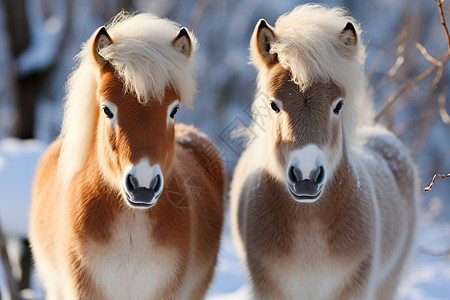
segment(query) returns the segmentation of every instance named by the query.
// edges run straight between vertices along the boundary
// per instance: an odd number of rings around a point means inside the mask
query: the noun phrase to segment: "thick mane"
[[[294,10],[279,17],[274,28],[276,39],[271,45],[270,53],[276,53],[280,64],[291,72],[292,79],[303,91],[316,81],[334,82],[345,91],[344,129],[347,143],[356,144],[354,134],[356,128],[366,122],[370,122],[372,115],[370,95],[364,73],[365,49],[360,36],[361,30],[357,22],[349,15],[348,11],[342,8],[330,8],[315,4],[306,4],[295,8]],[[359,38],[355,49],[351,52],[338,37],[348,22],[352,22]],[[259,68],[258,85],[261,90],[266,83],[264,68]],[[256,57],[252,57],[252,61],[258,68],[258,61]]]
[[[165,89],[169,83],[179,92],[182,103],[191,108],[194,95],[196,91],[196,85],[193,65],[186,56],[175,49],[171,43],[181,29],[178,24],[167,19],[161,19],[151,14],[145,14],[132,15],[125,13],[119,13],[106,28],[114,43],[101,50],[100,54],[111,63],[117,74],[123,81],[127,91],[134,93],[140,102],[145,103],[150,100],[149,97],[162,101]],[[197,43],[194,35],[190,33],[194,52],[197,47]]]
[[[160,19],[153,15],[147,13],[135,15],[120,12],[107,26],[107,31],[113,41],[111,45],[102,49],[100,53],[114,68],[117,76],[121,79],[127,92],[133,93],[143,105],[154,99],[158,101],[163,101],[166,86],[171,86],[179,93],[181,102],[187,106],[192,107],[193,98],[196,92],[196,83],[194,73],[194,67],[192,61],[173,47],[172,42],[177,35],[180,29],[178,24],[167,19]],[[76,57],[80,64],[70,75],[66,86],[67,94],[61,135],[64,139],[57,171],[66,183],[83,165],[88,155],[91,143],[95,137],[95,127],[98,110],[96,97],[99,72],[98,67],[92,55],[92,46],[95,33],[83,46],[82,50]],[[195,36],[190,32],[193,52],[198,48]]]

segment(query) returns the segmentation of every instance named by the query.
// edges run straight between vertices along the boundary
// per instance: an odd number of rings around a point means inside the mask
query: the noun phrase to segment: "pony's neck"
[[[350,162],[348,156],[348,152],[346,146],[344,142],[341,159],[333,173],[332,177],[328,179],[323,196],[324,203],[331,201],[335,204],[341,204],[345,202],[351,202],[356,199],[355,195],[358,188],[358,179],[354,168]]]

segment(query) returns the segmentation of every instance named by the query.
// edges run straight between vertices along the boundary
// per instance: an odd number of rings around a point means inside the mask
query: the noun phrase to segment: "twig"
[[[450,37],[448,29],[446,25],[445,18],[443,11],[442,4],[442,0],[437,0],[437,2],[440,14],[441,22],[442,25],[444,29],[447,40],[448,50],[449,55],[450,53]]]
[[[445,256],[450,255],[450,249],[438,250],[432,250],[421,246],[419,250],[423,253],[432,256]]]
[[[404,52],[406,44],[408,34],[408,30],[406,26],[403,26],[402,28],[392,42],[389,44],[385,46],[380,48],[378,52],[374,62],[372,65],[371,69],[368,74],[368,76],[369,80],[373,76],[377,74],[376,71],[377,70],[379,65],[384,58],[385,54],[386,53],[388,49],[392,48],[397,45],[397,53],[400,55],[404,56]],[[385,76],[387,75],[385,74],[381,74]],[[390,68],[394,68],[394,66]],[[401,50],[403,51],[398,51]]]
[[[441,62],[432,56],[428,53],[425,47],[418,42],[417,43],[416,41],[415,46],[421,53],[424,57],[426,59],[430,62],[436,65],[437,66],[441,66],[442,64],[442,62]]]
[[[383,48],[379,50],[373,64],[372,65],[371,69],[368,74],[368,78],[370,79],[376,74],[376,70],[377,70],[379,65],[383,59],[385,54],[385,48]]]
[[[13,277],[9,260],[8,255],[6,250],[6,246],[5,239],[2,232],[1,225],[0,223],[0,258],[3,264],[9,290],[12,300],[18,300],[22,298],[19,295],[19,291],[16,282]]]
[[[188,28],[190,28],[195,29],[207,9],[210,5],[212,1],[210,0],[198,0],[191,14],[190,19],[188,26]]]
[[[438,97],[439,111],[440,116],[442,121],[446,124],[450,124],[450,117],[446,109],[446,105],[445,107],[446,102],[447,86],[445,86],[445,87],[441,92]]]
[[[375,117],[375,122],[378,122],[384,114],[388,111],[395,101],[409,89],[427,77],[434,72],[437,67],[437,66],[433,64],[432,66],[431,66],[426,70],[422,73],[418,75],[414,78],[409,81],[391,97],[387,100],[383,107],[380,110]],[[450,54],[448,54],[443,57],[442,64],[443,64],[447,61],[450,55]]]
[[[442,179],[445,178],[450,177],[450,173],[448,174],[436,174],[434,175],[432,180],[429,186],[420,190],[424,191],[430,191],[434,184],[436,177],[438,177]]]
[[[406,39],[404,39],[402,43],[397,47],[397,58],[394,64],[390,69],[387,74],[387,75],[389,79],[393,79],[394,78],[405,61],[405,55],[406,43]]]
[[[446,52],[442,55],[442,59],[438,60],[431,56],[421,44],[417,43],[416,42],[416,46],[425,58],[434,64],[417,76],[409,81],[392,96],[389,98],[380,110],[375,117],[375,123],[379,121],[384,114],[390,109],[394,102],[400,98],[406,91],[414,86],[419,82],[423,80],[433,73],[438,68],[436,75],[431,84],[432,87],[435,87],[440,80],[442,76],[443,66],[447,61],[450,57],[450,38],[443,11],[442,6],[442,0],[437,0],[437,2],[440,14],[441,23],[444,28],[445,34],[446,35],[448,48]]]
[[[438,72],[437,70],[436,75],[432,82],[430,86],[433,90],[434,89],[441,78],[443,73],[443,63],[432,56],[428,53],[425,47],[418,42],[416,42],[415,46],[421,53],[424,57],[426,59],[430,62],[438,67]]]

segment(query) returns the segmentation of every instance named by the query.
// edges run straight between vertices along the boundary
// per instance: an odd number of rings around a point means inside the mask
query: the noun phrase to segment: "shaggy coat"
[[[216,263],[223,220],[223,200],[225,177],[221,160],[216,149],[206,136],[191,126],[175,123],[175,116],[180,102],[190,107],[196,88],[191,59],[196,47],[195,36],[171,21],[159,19],[149,14],[132,15],[120,14],[109,26],[100,28],[86,44],[79,57],[82,62],[69,79],[67,101],[61,137],[50,146],[41,159],[35,177],[30,225],[30,239],[38,273],[48,299],[202,299],[212,279]]]
[[[261,19],[256,27],[251,42],[251,59],[258,71],[258,92],[253,104],[254,119],[250,129],[257,137],[246,147],[235,169],[230,193],[233,233],[238,249],[248,268],[255,299],[393,299],[414,243],[417,207],[417,179],[416,168],[402,143],[390,132],[379,126],[373,126],[372,111],[363,69],[365,49],[360,40],[358,24],[344,10],[316,5],[303,5],[280,17],[273,28]]]

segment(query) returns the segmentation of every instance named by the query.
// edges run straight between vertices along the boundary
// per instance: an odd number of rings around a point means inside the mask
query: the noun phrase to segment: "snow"
[[[436,223],[431,220],[427,220],[420,226],[418,246],[419,250],[408,273],[399,290],[399,300],[425,300],[450,299],[450,267],[449,256],[432,256],[420,250],[424,248],[428,251],[439,252],[443,252],[450,248],[450,228],[448,224],[440,223]]]
[[[0,141],[0,223],[4,232],[8,235],[24,237],[28,235],[28,214],[31,191],[31,185],[34,174],[34,170],[38,160],[47,145],[37,140],[30,140],[24,141],[12,138],[7,138]]]
[[[183,144],[185,144],[192,143],[192,139],[187,137],[183,137],[185,138],[181,138],[177,139],[178,143]]]

